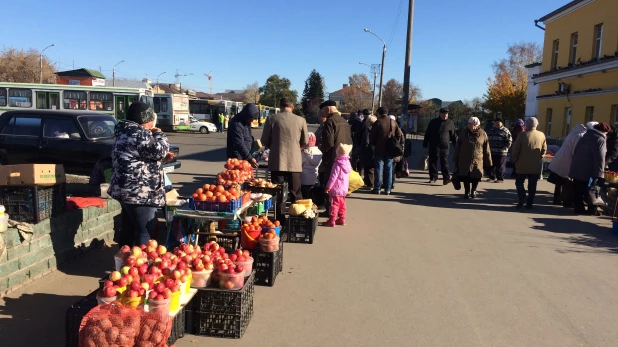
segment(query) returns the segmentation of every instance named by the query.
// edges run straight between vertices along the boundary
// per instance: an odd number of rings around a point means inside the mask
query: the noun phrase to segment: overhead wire
[[[400,0],[397,13],[394,24],[393,23],[393,28],[390,35],[388,43],[389,48],[391,44],[393,39],[398,25],[402,10],[403,6],[403,0]]]

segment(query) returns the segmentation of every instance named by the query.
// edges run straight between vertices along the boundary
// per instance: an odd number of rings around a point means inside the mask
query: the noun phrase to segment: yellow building
[[[565,136],[575,124],[591,121],[604,122],[618,126],[618,21],[615,17],[618,13],[618,0],[575,0],[539,19],[545,26],[545,34],[541,72],[532,78],[535,84],[539,84],[538,107],[537,115],[539,122],[539,130],[544,131],[549,137],[560,138]]]

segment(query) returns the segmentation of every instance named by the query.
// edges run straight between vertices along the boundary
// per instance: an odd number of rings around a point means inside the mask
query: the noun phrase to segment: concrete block
[[[3,264],[8,262],[8,252],[5,250],[2,254],[1,256],[0,254],[0,264]]]
[[[45,219],[36,224],[33,224],[33,231],[34,237],[43,236],[41,235],[49,234],[51,231],[51,223],[50,219]]]
[[[7,290],[10,287],[8,286],[9,282],[8,277],[3,277],[5,278],[0,278],[0,294]]]
[[[11,288],[19,285],[23,283],[29,279],[30,277],[30,269],[24,269],[13,273],[8,276],[8,287]]]
[[[98,226],[99,221],[97,219],[93,219],[82,223],[81,226],[81,231],[84,232],[94,228],[94,227]]]
[[[43,259],[30,267],[30,277],[33,278],[38,275],[48,270],[49,268],[49,259]]]
[[[20,269],[19,268],[18,260],[14,260],[1,265],[0,266],[0,278],[7,276],[12,273]]]
[[[55,256],[48,259],[49,267],[51,269],[55,269],[59,263],[57,258]]]
[[[6,232],[3,233],[3,237],[7,248],[18,246],[21,244],[21,238],[17,229],[15,228],[8,228]]]
[[[7,249],[8,257],[9,261],[17,259],[23,256],[29,252],[29,244],[24,244],[22,245]]]
[[[121,206],[119,202],[115,200],[111,199],[110,198],[107,202],[108,212],[118,211],[121,210]]]
[[[53,247],[46,247],[48,248],[41,249],[34,252],[29,253],[18,259],[19,263],[19,269],[23,269],[29,266],[49,257],[53,256],[55,252],[54,251]]]
[[[29,251],[32,252],[52,245],[52,241],[51,234],[47,234],[30,242],[30,244]]]

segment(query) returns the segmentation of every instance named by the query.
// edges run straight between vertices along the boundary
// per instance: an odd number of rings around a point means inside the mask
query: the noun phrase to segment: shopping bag
[[[358,172],[352,170],[349,175],[349,181],[348,194],[350,194],[355,191],[363,187],[364,185],[364,181],[363,179]]]
[[[592,179],[590,179],[588,189],[588,196],[587,196],[589,204],[595,206],[604,206],[607,204],[603,200],[600,195],[600,188],[597,184],[596,180]]]
[[[427,171],[428,169],[428,160],[429,156],[425,155],[421,160],[419,163],[418,170]]]

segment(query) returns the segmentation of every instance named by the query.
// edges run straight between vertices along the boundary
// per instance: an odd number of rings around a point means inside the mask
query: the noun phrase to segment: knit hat
[[[480,121],[479,118],[475,117],[471,117],[470,119],[469,117],[468,124],[472,124],[476,126],[479,126],[480,125]]]
[[[316,144],[316,137],[315,133],[311,132],[309,132],[308,135],[308,141],[307,146],[315,146]]]
[[[337,156],[347,156],[349,155],[351,151],[353,146],[351,144],[349,145],[341,143],[337,148],[336,151]]]
[[[521,126],[523,126],[524,125],[524,121],[521,119],[519,119],[516,121],[516,125]]]
[[[594,126],[594,129],[600,131],[600,132],[609,133],[611,129],[609,125],[605,123],[599,123]]]
[[[155,120],[155,114],[152,108],[148,104],[141,102],[134,102],[128,108],[126,116],[126,120],[134,122],[141,125]]]

